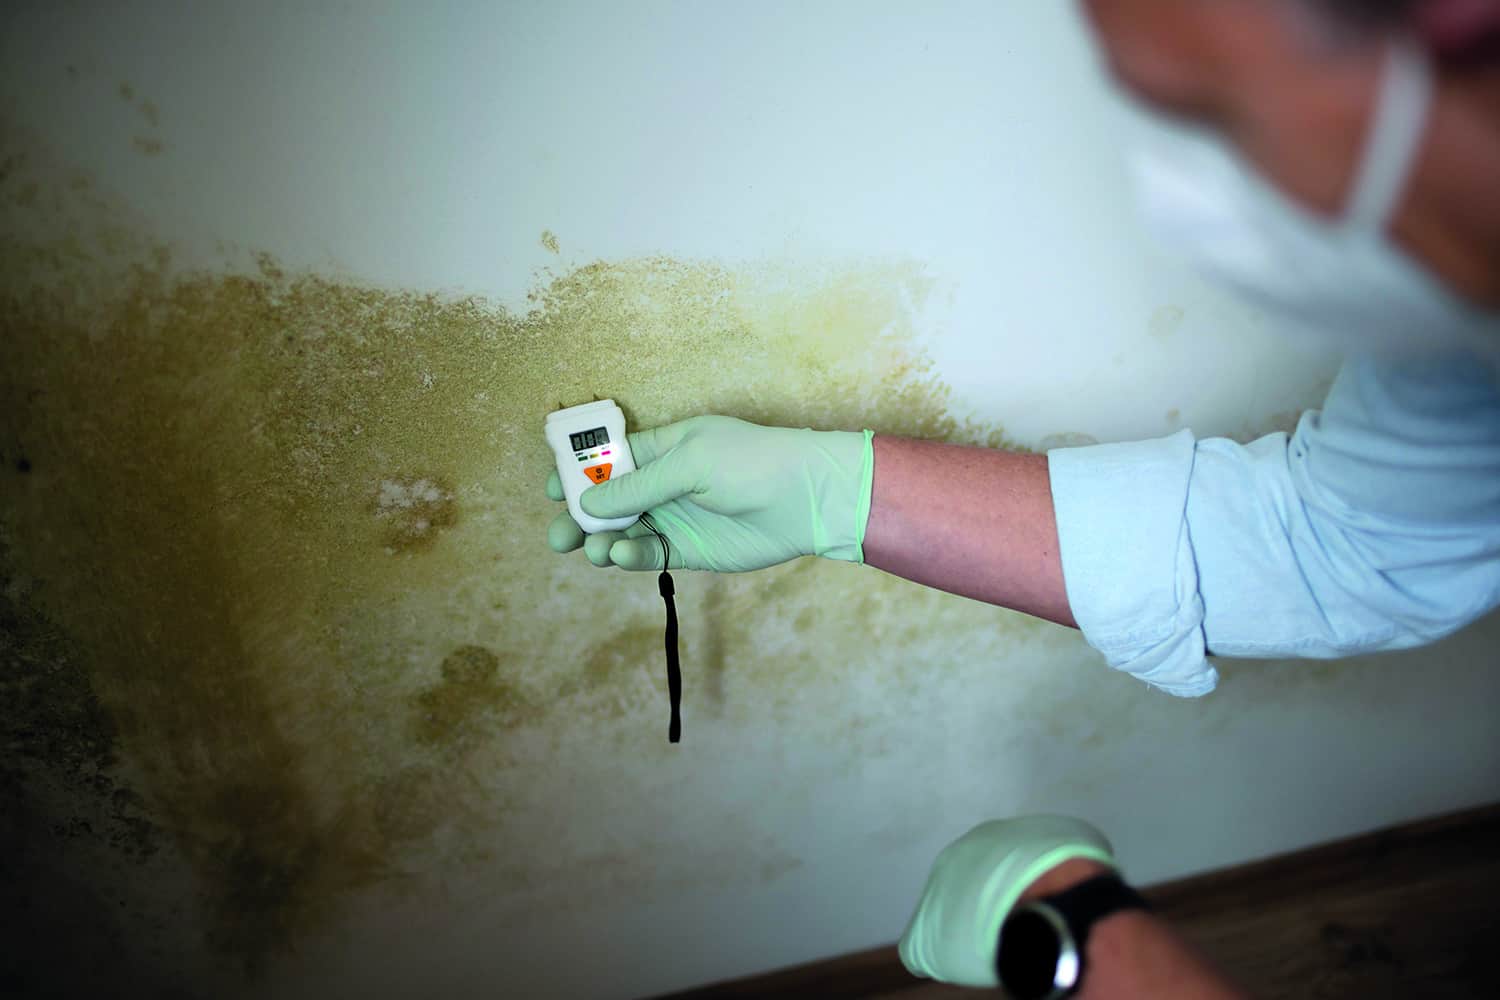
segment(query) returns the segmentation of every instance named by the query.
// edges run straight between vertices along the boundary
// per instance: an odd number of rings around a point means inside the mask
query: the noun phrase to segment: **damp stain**
[[[0,497],[9,616],[28,625],[25,665],[39,681],[5,725],[22,732],[69,732],[86,775],[129,761],[128,776],[73,782],[61,797],[85,812],[119,801],[117,827],[75,831],[83,839],[119,836],[119,864],[167,844],[191,871],[206,945],[241,975],[255,977],[362,896],[423,873],[492,863],[520,889],[585,891],[592,868],[552,846],[567,819],[534,778],[566,758],[600,798],[630,790],[611,770],[625,746],[649,761],[664,753],[660,613],[654,583],[556,556],[541,541],[555,508],[541,493],[550,460],[539,426],[558,398],[614,397],[637,428],[713,411],[767,423],[848,428],[997,446],[1009,443],[999,427],[955,420],[918,339],[919,313],[934,283],[917,262],[719,264],[662,257],[594,263],[538,281],[523,307],[287,269],[263,254],[251,268],[187,269],[91,181],[14,142],[0,144],[0,217],[15,236],[0,252],[0,450],[15,471]],[[810,704],[834,703],[853,674],[874,669],[849,637],[886,636],[889,670],[923,671],[902,656],[903,620],[973,625],[977,613],[960,603],[855,567],[801,563],[724,583],[717,596],[723,671],[735,675],[724,719],[795,718]],[[633,884],[712,877],[656,856],[646,812],[624,856],[637,858]],[[707,718],[710,696],[687,660],[685,709]],[[66,825],[72,811],[49,800],[37,823]],[[997,636],[1030,627],[1002,613],[986,626]],[[837,592],[839,614],[807,613]],[[30,771],[6,780],[27,789],[45,780]],[[611,356],[609,375],[576,359]],[[684,643],[698,641],[683,597]],[[744,851],[747,878],[767,862]]]
[[[119,99],[126,104],[132,106],[139,115],[146,133],[133,136],[131,143],[134,151],[146,156],[158,156],[165,150],[165,143],[158,135],[152,134],[159,128],[161,119],[159,107],[154,101],[140,96],[134,86],[126,80],[117,85],[115,92]],[[75,67],[69,66],[67,70],[70,80],[77,82],[80,75]]]
[[[1185,315],[1184,311],[1181,307],[1173,305],[1165,305],[1156,309],[1152,314],[1147,325],[1148,334],[1155,339],[1162,340],[1170,339],[1180,327]]]
[[[1054,449],[1092,446],[1099,443],[1094,436],[1080,432],[1061,432],[1048,435],[1042,439],[1038,446],[1039,451],[1046,452]]]
[[[1300,421],[1304,411],[1294,410],[1287,410],[1273,413],[1253,421],[1245,421],[1238,430],[1225,436],[1243,445],[1270,434],[1278,433],[1290,435],[1294,433]]]

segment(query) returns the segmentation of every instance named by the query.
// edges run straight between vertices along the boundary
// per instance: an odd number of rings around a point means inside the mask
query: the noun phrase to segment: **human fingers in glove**
[[[966,986],[1001,986],[1015,1000],[1076,996],[1083,998],[1196,998],[1222,1000],[1242,996],[1160,920],[1150,914],[1144,901],[1122,881],[1110,844],[1101,832],[1081,819],[1044,815],[982,822],[946,848],[936,859],[918,905],[899,944],[900,959],[914,975]]]
[[[809,555],[865,563],[917,582],[1072,625],[1063,578],[1045,456],[955,446],[852,432],[766,427],[723,416],[701,416],[628,435],[637,470],[586,489],[579,500],[587,514],[607,519],[648,513],[670,542],[673,567],[739,573]],[[548,544],[559,553],[582,548],[594,565],[659,571],[664,553],[644,524],[587,536],[564,510],[549,526]],[[549,498],[563,499],[555,470],[546,484]]]

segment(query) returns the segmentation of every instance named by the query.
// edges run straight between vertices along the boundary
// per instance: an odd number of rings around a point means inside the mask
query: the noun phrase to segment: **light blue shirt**
[[[1322,410],[1304,414],[1294,434],[1273,433],[1244,446],[1225,439],[1196,440],[1189,430],[1158,440],[1053,450],[1049,460],[1064,575],[1072,611],[1085,636],[1114,666],[1174,695],[1199,696],[1214,689],[1218,675],[1205,655],[1332,657],[1425,644],[1452,632],[1500,604],[1500,387],[1494,367],[1476,357],[1348,361],[1339,373]]]

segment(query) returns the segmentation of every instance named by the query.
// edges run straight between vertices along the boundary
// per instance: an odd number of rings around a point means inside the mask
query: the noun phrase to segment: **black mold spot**
[[[89,883],[96,866],[138,863],[156,854],[162,833],[134,794],[116,781],[117,728],[92,688],[80,655],[62,631],[29,601],[25,588],[10,569],[8,548],[0,536],[0,706],[0,747],[0,872],[0,905],[15,921],[0,952],[0,993],[11,983],[17,996],[35,991],[88,994],[106,990],[126,972],[138,983],[155,977],[125,950],[113,913],[126,904],[109,905]]]

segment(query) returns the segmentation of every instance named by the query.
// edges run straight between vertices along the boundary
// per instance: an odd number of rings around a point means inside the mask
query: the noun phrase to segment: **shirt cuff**
[[[1187,429],[1162,439],[1052,450],[1047,454],[1066,590],[1074,617],[1088,642],[1103,653],[1108,663],[1167,693],[1186,697],[1201,696],[1216,688],[1218,673],[1205,659],[1204,609],[1186,516],[1188,489],[1195,456],[1195,437]]]

